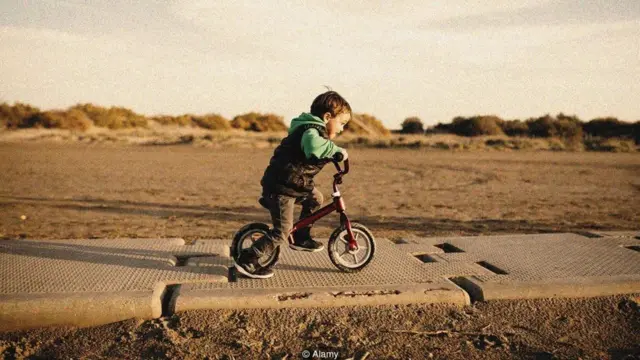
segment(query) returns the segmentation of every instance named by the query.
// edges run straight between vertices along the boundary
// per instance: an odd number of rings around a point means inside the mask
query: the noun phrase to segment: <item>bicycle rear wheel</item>
[[[238,256],[242,250],[251,247],[254,242],[263,236],[269,236],[269,226],[263,223],[251,223],[243,227],[236,233],[232,242],[230,251],[233,259],[237,261]],[[260,260],[259,265],[263,267],[272,267],[277,263],[280,253],[280,247],[277,247],[271,255]]]

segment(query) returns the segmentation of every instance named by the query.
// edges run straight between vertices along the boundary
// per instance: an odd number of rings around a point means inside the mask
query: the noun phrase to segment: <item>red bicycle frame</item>
[[[308,226],[331,213],[337,211],[340,215],[340,219],[341,225],[345,227],[349,237],[348,242],[349,250],[354,251],[358,249],[358,245],[354,237],[350,221],[345,213],[346,207],[339,190],[338,185],[342,183],[342,176],[349,172],[349,162],[348,159],[344,161],[344,170],[341,169],[337,161],[333,163],[338,171],[338,173],[334,175],[333,186],[332,203],[325,206],[305,218],[300,220],[293,225],[288,240],[292,245],[294,242],[293,235],[297,230]]]

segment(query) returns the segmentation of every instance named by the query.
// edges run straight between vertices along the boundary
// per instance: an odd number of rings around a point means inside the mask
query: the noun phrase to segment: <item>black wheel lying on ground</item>
[[[348,247],[348,235],[346,227],[342,226],[338,227],[332,234],[328,242],[328,250],[330,259],[335,266],[342,271],[347,272],[356,272],[361,270],[369,264],[373,260],[375,252],[375,240],[369,229],[363,225],[358,223],[352,223],[351,227],[355,239],[358,244],[358,250],[354,251],[350,251]]]
[[[269,226],[263,223],[251,223],[243,227],[236,233],[232,242],[230,251],[233,259],[235,261],[242,250],[251,247],[252,244],[263,236],[268,235],[270,230]],[[280,247],[277,247],[273,253],[267,258],[260,260],[259,264],[263,267],[271,267],[275,265],[279,259]]]

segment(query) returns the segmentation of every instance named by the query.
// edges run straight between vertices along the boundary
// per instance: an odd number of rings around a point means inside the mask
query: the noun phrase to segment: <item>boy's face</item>
[[[328,134],[329,138],[331,139],[335,138],[338,134],[342,132],[345,126],[351,118],[351,114],[347,112],[340,113],[334,117],[328,112],[324,116],[324,121],[325,121]]]

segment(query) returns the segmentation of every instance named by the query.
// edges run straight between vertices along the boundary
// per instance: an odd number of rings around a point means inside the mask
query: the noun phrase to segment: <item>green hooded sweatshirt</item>
[[[338,147],[335,143],[328,139],[323,138],[320,134],[317,129],[312,128],[305,131],[302,136],[301,143],[301,147],[307,159],[312,159],[312,157],[319,159],[331,159],[338,152],[344,153],[344,149]],[[291,134],[295,131],[298,126],[309,124],[315,124],[326,128],[326,125],[322,119],[309,113],[302,113],[301,115],[291,121],[291,125],[288,132]]]

